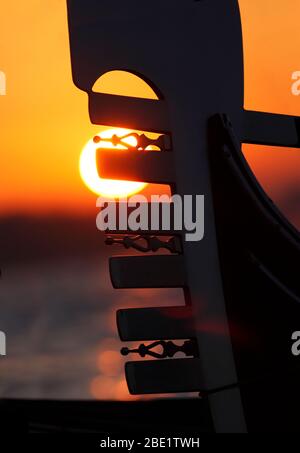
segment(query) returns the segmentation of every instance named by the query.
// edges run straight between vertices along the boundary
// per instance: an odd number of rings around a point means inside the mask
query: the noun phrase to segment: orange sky
[[[100,128],[89,123],[86,95],[78,90],[72,83],[67,28],[66,5],[64,0],[29,0],[17,3],[1,1],[0,32],[0,68],[7,76],[7,97],[0,97],[0,116],[1,120],[0,141],[1,148],[0,168],[1,176],[0,213],[36,213],[58,211],[80,212],[95,208],[95,196],[87,190],[81,181],[78,170],[78,160],[82,147]],[[291,73],[300,69],[300,39],[299,28],[300,0],[241,0],[245,47],[246,81],[246,108],[300,115],[300,98],[291,94]],[[275,181],[284,183],[299,180],[300,160],[295,150],[287,153],[252,152],[247,154],[261,178],[265,178],[267,188]]]

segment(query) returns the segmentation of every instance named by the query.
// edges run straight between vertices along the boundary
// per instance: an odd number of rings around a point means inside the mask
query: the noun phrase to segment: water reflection
[[[103,258],[90,258],[47,264],[34,263],[29,266],[7,267],[0,287],[1,295],[1,309],[0,328],[7,333],[8,345],[8,356],[0,362],[0,398],[34,398],[85,399],[89,398],[119,400],[137,399],[129,395],[124,378],[124,359],[119,352],[122,345],[117,336],[115,313],[118,308],[158,305],[170,305],[183,303],[180,290],[145,291],[137,290],[113,291],[109,282],[107,261]]]

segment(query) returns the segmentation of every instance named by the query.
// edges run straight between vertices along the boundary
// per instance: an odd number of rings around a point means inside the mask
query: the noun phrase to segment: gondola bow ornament
[[[127,362],[125,375],[132,394],[198,392],[208,400],[209,414],[215,432],[240,432],[266,430],[279,430],[292,424],[300,399],[298,362],[292,356],[288,347],[291,333],[297,329],[296,322],[300,314],[300,281],[299,276],[300,242],[298,233],[277,210],[261,188],[241,153],[241,143],[247,143],[294,147],[300,147],[300,118],[244,110],[243,47],[239,7],[237,0],[154,0],[146,2],[135,0],[67,0],[73,79],[76,86],[88,94],[90,119],[93,124],[155,132],[168,139],[159,139],[159,151],[144,150],[151,144],[143,135],[139,140],[140,147],[127,153],[99,152],[98,159],[99,169],[103,168],[107,178],[116,178],[116,168],[124,168],[124,180],[129,172],[136,181],[169,183],[174,193],[181,195],[205,194],[205,238],[198,242],[188,242],[181,236],[179,250],[174,247],[168,255],[113,257],[110,261],[111,278],[115,288],[129,288],[178,287],[183,289],[183,305],[178,307],[119,310],[117,314],[119,334],[123,341],[156,341],[166,347],[162,341],[191,341],[197,345],[192,356],[178,358],[164,354],[162,359]],[[124,70],[137,75],[151,85],[160,99],[153,100],[97,93],[93,91],[94,82],[102,75],[114,70]],[[136,238],[109,241],[138,248]],[[146,353],[152,350],[151,344],[132,351]],[[153,246],[153,231],[145,251]],[[167,346],[177,352],[176,346]]]

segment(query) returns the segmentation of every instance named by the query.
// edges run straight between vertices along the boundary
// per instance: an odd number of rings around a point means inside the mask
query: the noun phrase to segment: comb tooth
[[[177,288],[186,286],[185,270],[183,257],[179,255],[170,256],[168,255],[159,255],[157,256],[140,256],[114,257],[110,259],[110,274],[112,283],[115,289],[138,288]]]
[[[90,117],[93,124],[112,126],[117,124],[120,127],[137,130],[143,130],[151,132],[167,132],[171,130],[170,126],[165,102],[158,100],[141,99],[115,95],[96,93],[89,93],[89,105]]]
[[[103,149],[98,149],[97,162],[99,176],[103,178],[134,181],[143,181],[148,183],[167,184],[173,184],[175,181],[175,172],[173,162],[173,155],[171,152],[135,151]]]
[[[241,137],[243,142],[248,143],[277,146],[286,147],[300,147],[300,123],[299,118],[290,116],[250,111],[244,111],[244,130]]]
[[[204,388],[204,381],[202,377],[202,373],[201,364],[199,359],[172,359],[168,360],[141,361],[133,362],[128,362],[125,367],[127,384],[130,392],[132,395],[147,394],[180,393],[185,392],[197,392]]]
[[[159,339],[166,340],[185,339],[195,337],[191,307],[165,307],[138,309],[122,309],[117,312],[117,322],[119,334],[122,341],[138,341]]]

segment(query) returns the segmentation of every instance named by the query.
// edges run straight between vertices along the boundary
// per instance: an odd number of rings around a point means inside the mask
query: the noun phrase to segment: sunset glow
[[[1,136],[1,179],[0,214],[22,212],[37,215],[59,211],[72,213],[95,212],[95,195],[83,184],[78,169],[78,159],[83,147],[102,127],[90,124],[86,94],[79,91],[72,82],[66,10],[65,2],[46,0],[42,2],[29,0],[18,5],[18,14],[15,15],[15,2],[3,2],[0,20],[1,57],[0,68],[7,75],[7,95],[0,98]],[[245,60],[245,105],[247,109],[300,115],[300,96],[293,96],[291,89],[293,72],[300,71],[299,52],[300,41],[299,28],[300,1],[294,0],[283,0],[266,1],[240,0],[243,25]],[[253,152],[253,147],[248,147],[247,155],[255,171],[259,171],[261,183],[265,184],[266,178],[276,193],[281,193],[283,189],[299,183],[299,158],[293,153],[292,157],[286,151],[275,161],[271,152],[265,153]],[[100,84],[95,84],[94,91],[117,93],[126,88],[128,95],[150,98],[151,90],[138,85],[132,76],[125,84],[116,71],[112,78],[105,75]]]
[[[96,144],[92,138],[86,145],[81,153],[79,166],[80,168],[80,175],[86,186],[93,192],[98,195],[109,198],[124,198],[140,191],[144,189],[147,185],[146,183],[112,180],[100,178],[98,174],[96,162],[96,152],[100,147],[119,149],[126,149],[125,147],[120,145],[114,146],[111,142],[103,141]],[[104,132],[100,132],[99,135],[102,139],[106,138],[110,138],[114,135],[122,136],[132,132],[128,130],[119,128],[117,129],[110,129]],[[136,146],[137,144],[135,137],[129,137],[123,140],[131,146]]]
[[[119,353],[122,345],[116,334],[116,310],[129,308],[142,308],[154,306],[183,306],[183,288],[143,288],[112,291],[107,261],[109,255],[129,253],[143,255],[134,248],[134,241],[107,240],[104,248],[105,235],[96,228],[96,199],[100,196],[112,199],[123,199],[141,192],[149,202],[152,195],[171,195],[176,189],[181,195],[191,159],[193,179],[199,170],[194,163],[194,149],[189,146],[198,132],[188,124],[179,123],[189,138],[184,142],[173,126],[184,116],[182,110],[189,108],[188,100],[180,97],[176,105],[171,95],[181,83],[179,73],[193,70],[193,58],[188,50],[180,59],[176,48],[165,56],[160,70],[167,72],[169,61],[176,54],[176,71],[172,72],[171,91],[165,74],[155,80],[155,71],[151,71],[152,63],[160,54],[155,47],[151,55],[136,45],[145,74],[139,76],[127,71],[134,70],[134,57],[127,64],[125,44],[121,60],[123,70],[114,70],[115,64],[103,65],[111,70],[101,76],[102,64],[93,71],[87,92],[124,96],[141,99],[162,100],[167,106],[169,126],[154,128],[167,136],[162,147],[148,146],[140,149],[170,152],[176,177],[163,180],[176,181],[174,185],[104,179],[99,176],[96,159],[100,148],[111,148],[123,153],[126,147],[108,140],[114,136],[123,137],[133,132],[116,126],[147,127],[142,121],[118,120],[119,115],[112,115],[104,122],[111,127],[92,123],[87,94],[74,85],[71,65],[66,0],[29,0],[25,2],[1,2],[0,27],[0,115],[1,121],[0,144],[1,191],[0,195],[1,257],[3,313],[3,329],[16,338],[1,370],[1,394],[16,398],[88,399],[134,401],[142,397],[129,395],[124,375],[125,358]],[[297,91],[292,88],[300,72],[300,35],[299,30],[300,0],[239,0],[242,21],[244,57],[244,109],[249,110],[300,116],[300,81]],[[275,204],[300,232],[300,150],[296,149],[247,144],[242,147],[246,159],[262,187]],[[214,55],[206,49],[202,52],[194,46],[193,57],[201,59],[202,67],[195,88],[207,96],[208,75]],[[206,335],[224,335],[224,326],[214,322],[202,324],[195,322],[195,329]],[[99,53],[96,44],[89,49],[96,58],[109,63],[113,53],[104,38]],[[257,340],[230,325],[234,342],[244,344]],[[199,153],[210,153],[201,129],[199,136]],[[218,78],[226,77],[226,54],[217,70]],[[206,187],[206,182],[199,179],[195,187],[190,180],[186,185],[192,189]],[[155,140],[161,135],[145,131],[133,131]],[[210,215],[215,210],[210,194],[205,194]],[[132,147],[137,147],[137,139],[132,135],[123,139]],[[110,7],[104,6],[101,20],[108,20]],[[207,9],[204,1],[194,5],[190,7]],[[140,28],[134,19],[128,21],[128,26]],[[199,125],[202,120],[203,108],[199,102]],[[196,20],[192,16],[191,25],[198,34]],[[214,102],[210,107],[212,115],[217,112]],[[222,96],[222,89],[217,85],[212,87]],[[176,20],[174,24],[179,34],[183,33]],[[188,94],[194,87],[184,86]],[[93,29],[93,17],[87,20]],[[118,27],[118,18],[110,26]],[[117,164],[115,174],[121,178]],[[139,360],[138,355],[132,355],[132,360]],[[128,346],[139,347],[137,342]],[[101,138],[96,144],[94,136]],[[126,250],[124,244],[132,247]]]

